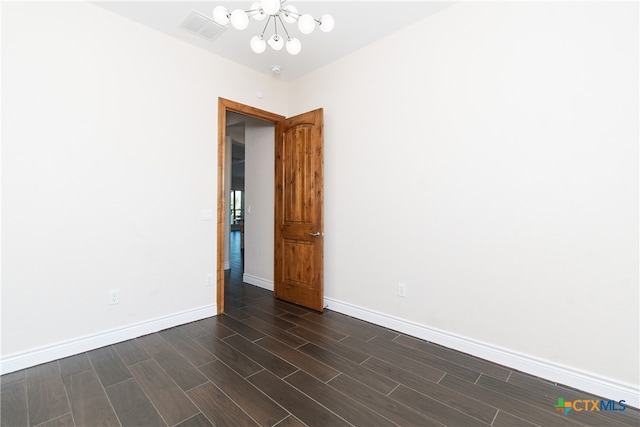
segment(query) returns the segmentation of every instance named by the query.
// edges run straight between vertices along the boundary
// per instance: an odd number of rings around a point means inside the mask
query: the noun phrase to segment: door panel
[[[301,115],[286,119],[276,125],[276,145],[275,224],[274,291],[275,297],[319,311],[323,308],[323,109],[318,109]]]

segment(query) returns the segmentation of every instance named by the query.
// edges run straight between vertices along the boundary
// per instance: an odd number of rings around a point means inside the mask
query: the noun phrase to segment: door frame
[[[228,215],[226,211],[228,202],[226,199],[225,186],[226,169],[232,165],[226,165],[226,120],[227,112],[233,112],[271,122],[275,125],[285,119],[285,116],[273,113],[223,98],[219,97],[218,100],[218,174],[217,197],[218,201],[217,206],[217,262],[216,273],[217,277],[216,284],[217,288],[216,293],[217,314],[224,313],[224,285],[225,277],[224,260],[226,248],[225,247],[225,227]],[[276,136],[274,131],[274,142]]]

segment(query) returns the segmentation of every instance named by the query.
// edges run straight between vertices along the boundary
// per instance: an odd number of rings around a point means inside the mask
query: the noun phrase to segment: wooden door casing
[[[223,98],[218,98],[218,176],[217,197],[218,201],[217,208],[217,248],[216,271],[217,280],[216,295],[217,314],[224,313],[224,284],[225,279],[224,264],[225,244],[224,234],[228,219],[227,210],[227,201],[225,191],[225,169],[231,165],[226,165],[226,151],[225,147],[226,125],[226,116],[227,112],[234,112],[270,122],[276,125],[286,117]]]

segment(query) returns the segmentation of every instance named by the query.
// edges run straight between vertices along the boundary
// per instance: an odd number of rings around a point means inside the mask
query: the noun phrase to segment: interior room
[[[178,327],[183,332],[237,322],[242,307],[219,303],[218,221],[229,221],[223,246],[230,249],[232,233],[242,231],[242,296],[267,304],[274,287],[274,124],[248,116],[226,115],[227,131],[219,132],[221,98],[287,118],[320,108],[324,111],[324,314],[293,309],[279,318],[330,323],[339,317],[353,327],[400,333],[404,340],[419,340],[607,401],[626,403],[625,418],[640,406],[639,177],[639,11],[638,2],[343,2],[290,1],[301,10],[334,14],[336,30],[299,36],[303,48],[298,56],[281,51],[250,52],[249,41],[260,25],[241,31],[229,27],[209,41],[178,27],[190,10],[209,16],[217,5],[248,7],[250,2],[2,2],[1,343],[0,372],[6,382],[29,384],[29,369]],[[497,425],[519,415],[498,408],[479,424]],[[559,398],[570,398],[550,391],[548,408],[554,417]],[[242,189],[229,166],[244,163]],[[224,270],[232,271],[232,251],[224,251]],[[229,204],[219,213],[220,190]],[[570,425],[575,412],[557,418]],[[637,419],[611,418],[623,426]],[[220,143],[225,147],[225,162],[219,161]],[[240,193],[231,211],[231,191]],[[150,347],[167,344],[146,339]]]

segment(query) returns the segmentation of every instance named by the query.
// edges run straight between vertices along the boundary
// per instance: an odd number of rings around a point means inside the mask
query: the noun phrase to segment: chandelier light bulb
[[[235,9],[231,14],[230,20],[233,27],[239,30],[243,30],[247,28],[249,23],[249,18],[243,10],[239,9]]]
[[[311,34],[315,28],[315,21],[313,17],[311,15],[307,14],[303,14],[298,20],[298,25],[299,29],[303,34],[308,35],[306,34]]]
[[[284,41],[282,37],[276,34],[275,34],[269,39],[268,43],[272,49],[277,50],[275,51],[281,50],[284,45]]]
[[[262,0],[261,2],[262,8],[267,15],[275,15],[280,11],[281,5],[281,1],[279,0]]]
[[[228,13],[227,9],[223,6],[216,6],[213,11],[213,17],[216,22],[221,25],[226,25],[229,21]]]
[[[254,2],[251,6],[250,10],[252,11],[252,15],[253,19],[257,21],[261,21],[265,19],[266,15],[266,14],[263,9],[262,11],[261,3],[259,2]]]
[[[284,21],[291,24],[296,22],[298,14],[298,12],[294,5],[289,5],[284,8],[285,14],[284,12],[283,17]]]
[[[266,43],[264,39],[260,36],[253,36],[250,42],[251,49],[256,53],[261,53],[265,51],[266,47]]]
[[[286,44],[286,48],[289,54],[294,55],[296,55],[300,53],[301,49],[301,44],[300,40],[294,37],[293,37],[288,40]]]
[[[325,14],[321,16],[320,21],[320,29],[324,32],[329,32],[334,28],[335,22],[332,16],[328,14]]]

